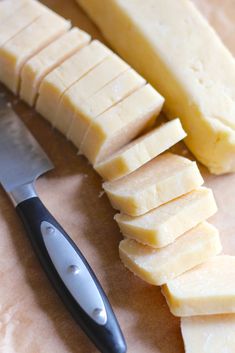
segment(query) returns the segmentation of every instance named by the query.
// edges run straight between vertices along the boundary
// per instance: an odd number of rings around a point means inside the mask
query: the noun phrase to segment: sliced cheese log
[[[60,16],[48,9],[48,12],[42,15],[29,26],[23,30],[10,40],[6,44],[0,48],[0,80],[12,91],[16,94],[18,93],[20,78],[20,74],[23,66],[29,58],[30,58],[35,54],[69,29],[70,23]]]
[[[198,159],[207,166],[213,172],[219,174],[235,170],[235,61],[232,55],[223,44],[220,39],[190,1],[154,0],[104,0],[101,7],[99,0],[76,0],[89,14],[118,53],[148,80],[153,84],[166,99],[165,110],[169,117],[179,116],[188,136],[186,140],[187,145]]]
[[[25,2],[25,4],[14,12],[13,12],[9,18],[5,21],[0,22],[0,47],[5,44],[5,43],[16,35],[25,28],[32,23],[39,17],[48,10],[46,7],[39,2],[34,0],[30,0]]]
[[[193,316],[218,314],[235,313],[235,256],[222,255],[221,256],[217,256],[172,280],[162,287],[162,290],[171,311],[176,316]]]
[[[93,121],[84,139],[80,149],[92,164],[98,163],[102,160],[118,150],[135,137],[145,128],[152,125],[160,111],[164,102],[164,98],[148,84],[136,91],[123,100],[100,115]]]
[[[101,114],[108,109],[113,106],[139,88],[145,84],[145,80],[132,69],[130,68],[106,85],[100,90],[82,103],[77,108],[77,113],[74,117],[68,133],[68,139],[72,141],[79,149],[85,139],[90,126],[97,116]]]
[[[235,314],[227,314],[225,315],[216,315],[204,316],[181,318],[181,330],[183,337],[185,349],[185,353],[206,353],[235,353]]]
[[[149,162],[134,172],[120,179],[110,182],[104,182],[103,187],[109,198],[113,207],[128,215],[137,216],[147,213],[148,211],[191,191],[203,184],[203,180],[196,163],[191,161],[186,158],[170,153],[165,153]]]
[[[94,166],[97,172],[106,180],[115,180],[134,171],[178,142],[184,138],[185,138],[186,134],[182,127],[179,118],[154,129],[148,133],[140,137],[118,151],[102,162]]]
[[[72,121],[75,116],[79,115],[79,107],[82,103],[85,100],[95,93],[105,85],[124,71],[127,70],[128,66],[124,61],[115,54],[112,54],[90,71],[83,77],[66,91],[61,100],[56,119],[54,122],[54,126],[60,131],[64,134],[67,135],[70,126]],[[82,135],[82,128],[78,128],[77,133]]]
[[[112,52],[107,47],[97,40],[95,40],[72,56],[45,77],[42,82],[39,89],[39,96],[36,105],[36,110],[45,118],[53,124],[56,120],[60,101],[64,93],[76,82],[94,67],[104,60]]]
[[[35,101],[40,84],[43,78],[51,71],[59,65],[65,60],[76,52],[90,41],[90,36],[86,33],[77,28],[72,29],[53,42],[38,53],[29,60],[25,64],[22,71],[21,78],[20,97],[30,105],[33,106]]]
[[[130,239],[125,239],[120,242],[119,249],[120,257],[126,267],[142,279],[147,282],[154,285],[162,285],[194,267],[204,262],[213,256],[217,255],[221,250],[221,246],[219,234],[216,228],[209,224],[204,222],[183,235],[173,243],[163,248],[157,249],[142,244]]]
[[[0,23],[1,23],[6,20],[9,20],[9,16],[10,16],[26,3],[27,0],[4,0],[0,1]]]
[[[135,239],[140,242],[157,248],[163,247],[175,241],[180,236],[203,221],[207,219],[217,211],[216,203],[211,189],[203,188],[201,187],[158,207],[143,215],[138,217],[133,217],[122,214],[117,214],[115,218],[123,235],[129,238]]]

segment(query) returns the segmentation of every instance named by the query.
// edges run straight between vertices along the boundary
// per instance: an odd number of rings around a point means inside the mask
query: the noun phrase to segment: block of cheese
[[[85,100],[98,91],[106,84],[111,81],[120,74],[128,69],[128,65],[120,58],[116,54],[112,54],[103,61],[98,65],[91,70],[77,82],[69,88],[61,98],[59,107],[57,115],[53,125],[66,136],[74,116],[79,115],[79,107],[82,103]],[[79,127],[78,132],[82,133],[81,129]]]
[[[19,8],[23,6],[27,0],[4,0],[0,1],[0,23],[1,23],[6,20],[9,20],[9,16],[10,16],[15,12],[19,10]]]
[[[209,167],[210,171],[217,174],[235,171],[235,69],[235,60],[231,54],[214,31],[191,2],[186,0],[179,1],[165,0],[102,0],[102,7],[99,0],[76,0],[93,19],[112,46],[120,55],[152,84],[166,98],[165,111],[169,117],[179,116],[187,133],[186,144],[200,161]]]
[[[130,68],[117,77],[106,85],[100,90],[95,94],[81,104],[78,108],[77,113],[74,117],[68,133],[68,139],[72,141],[79,149],[82,144],[91,124],[97,116],[101,114],[122,100],[136,90],[141,87],[146,83],[145,80],[132,69]]]
[[[97,40],[96,39],[72,56],[51,72],[43,79],[39,89],[39,96],[36,103],[36,109],[41,115],[52,123],[56,120],[59,104],[63,94],[77,81],[93,68],[105,59],[112,52],[107,47]]]
[[[186,134],[182,127],[179,119],[175,119],[156,128],[135,140],[130,143],[118,151],[102,162],[94,166],[97,172],[106,180],[114,180],[126,175],[134,171],[152,159],[168,149],[184,138],[185,138]]]
[[[221,246],[219,234],[216,228],[206,222],[204,222],[187,232],[170,245],[159,249],[155,249],[131,239],[125,239],[120,242],[119,249],[120,258],[126,267],[143,280],[154,285],[162,285],[207,260],[211,257],[217,255],[221,250]]]
[[[27,61],[22,70],[21,77],[20,97],[30,105],[33,106],[35,101],[40,84],[43,78],[51,71],[76,52],[90,41],[90,37],[88,34],[77,28],[73,28],[46,47]]]
[[[138,216],[144,214],[153,209],[159,206],[193,190],[203,184],[203,180],[196,163],[189,160],[189,159],[170,153],[166,153],[157,157],[129,175],[114,181],[104,183],[103,187],[108,196],[113,207],[130,216]]]
[[[47,8],[39,2],[34,0],[30,0],[25,2],[21,7],[11,14],[7,20],[0,22],[0,47],[8,41],[33,22],[44,13],[47,12]]]
[[[185,349],[185,353],[199,353],[199,349],[201,353],[235,353],[235,314],[227,314],[225,315],[211,315],[207,316],[187,317],[181,319],[181,330],[184,342]]]
[[[115,215],[115,219],[119,225],[120,229],[124,236],[137,240],[137,241],[150,246],[158,248],[163,247],[175,241],[180,236],[186,232],[211,216],[217,211],[216,203],[211,189],[201,187],[158,207],[147,213],[141,216],[136,217],[128,216],[124,214],[119,214]]]
[[[235,313],[235,256],[221,255],[222,256],[217,256],[198,266],[171,280],[161,288],[173,315],[183,317],[188,316],[209,315],[218,314]]]
[[[112,154],[136,137],[140,132],[154,123],[156,117],[161,110],[165,99],[150,85],[148,84],[134,92],[123,100],[100,115],[92,122],[79,150],[88,158],[88,160],[94,165]]]
[[[65,20],[65,19],[49,9],[46,13],[42,15],[31,24],[19,33],[0,48],[0,81],[5,84],[8,88],[16,94],[18,93],[21,71],[23,66],[29,58],[30,58],[35,54],[70,28],[70,22]]]

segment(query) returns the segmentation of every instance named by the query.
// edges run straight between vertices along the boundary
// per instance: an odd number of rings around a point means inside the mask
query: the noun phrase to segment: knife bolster
[[[34,183],[29,183],[17,187],[10,192],[8,193],[11,200],[15,207],[22,202],[33,197],[37,197],[37,194],[34,185]]]

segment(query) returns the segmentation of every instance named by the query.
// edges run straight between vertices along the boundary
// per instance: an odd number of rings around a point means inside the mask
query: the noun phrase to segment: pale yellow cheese
[[[148,283],[155,285],[162,285],[194,267],[204,262],[213,256],[217,255],[221,250],[221,246],[219,234],[216,228],[206,222],[200,224],[183,235],[170,245],[159,249],[155,249],[131,239],[125,239],[120,242],[119,249],[120,257],[125,266],[135,274]]]
[[[181,330],[183,337],[185,349],[185,353],[235,353],[235,314],[226,314],[224,315],[218,315],[202,316],[182,318],[181,321]]]
[[[10,16],[15,12],[19,10],[19,8],[23,6],[27,0],[1,0],[0,3],[0,23],[2,23],[4,21],[9,20],[9,16]]]
[[[59,107],[58,112],[56,118],[54,122],[54,126],[65,135],[67,135],[70,126],[74,117],[79,116],[79,108],[82,102],[98,91],[106,84],[111,81],[120,74],[128,69],[128,65],[120,58],[116,54],[112,54],[91,70],[77,82],[69,88],[61,98]],[[82,135],[83,130],[79,127],[77,130],[77,133]]]
[[[0,22],[0,47],[8,41],[33,22],[44,13],[47,12],[47,8],[39,2],[34,0],[30,0],[25,2],[21,7],[11,14],[7,20]]]
[[[8,88],[16,94],[18,93],[21,70],[26,61],[39,51],[68,30],[70,26],[70,22],[48,9],[48,11],[37,19],[29,26],[19,33],[0,48],[0,81],[5,84]]]
[[[179,119],[175,119],[156,128],[135,140],[112,155],[102,162],[94,166],[97,172],[106,180],[115,180],[134,171],[152,159],[168,149],[184,138],[185,138],[186,134],[182,127]]]
[[[72,56],[46,76],[43,80],[40,86],[38,99],[36,103],[36,110],[45,118],[53,124],[57,116],[60,100],[65,92],[76,82],[94,67],[104,60],[112,52],[107,47],[97,40],[93,40],[91,43]]]
[[[203,180],[196,163],[191,161],[186,158],[170,153],[166,153],[157,157],[132,173],[120,179],[110,182],[104,182],[103,187],[108,196],[113,207],[128,215],[137,216],[144,214],[153,209],[180,196],[189,192],[203,184]]]
[[[97,116],[101,114],[108,109],[116,104],[146,83],[145,80],[132,69],[130,68],[117,77],[106,85],[95,94],[83,102],[77,108],[77,114],[73,118],[69,131],[68,135],[68,139],[72,141],[79,149],[86,138],[86,134],[88,131],[90,126]]]
[[[35,101],[40,84],[43,78],[51,71],[76,52],[90,41],[90,36],[86,33],[75,27],[60,37],[42,50],[27,61],[22,70],[21,77],[20,97],[30,105],[33,106]]]
[[[165,111],[169,117],[179,116],[188,136],[185,141],[187,145],[198,159],[207,166],[212,172],[219,174],[235,170],[235,60],[216,34],[190,1],[186,0],[177,1],[167,0],[102,0],[102,7],[99,0],[77,0],[99,27],[114,49],[150,82],[166,98]]]
[[[180,236],[211,216],[217,211],[216,203],[211,189],[203,188],[201,187],[158,207],[147,213],[141,216],[137,217],[128,216],[124,214],[117,214],[115,218],[124,236],[134,239],[140,242],[156,248],[163,247],[175,241]]]
[[[172,280],[162,287],[162,290],[171,311],[176,316],[193,316],[218,314],[235,313],[235,256],[222,255],[221,256],[217,256]]]
[[[123,100],[100,115],[93,121],[82,143],[80,150],[88,159],[93,164],[95,164],[106,158],[129,142],[139,134],[142,130],[148,126],[152,126],[156,117],[161,110],[164,102],[164,98],[148,84],[131,94]]]

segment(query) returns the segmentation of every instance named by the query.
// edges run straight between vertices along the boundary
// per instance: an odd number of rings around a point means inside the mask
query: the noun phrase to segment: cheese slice
[[[41,82],[46,75],[55,68],[85,45],[87,45],[90,40],[90,36],[86,33],[77,28],[74,28],[69,31],[53,42],[38,53],[29,60],[25,64],[22,71],[21,78],[20,97],[26,102],[30,105],[33,106],[35,102],[38,90]]]
[[[154,285],[162,285],[194,267],[204,262],[213,256],[217,255],[221,250],[221,246],[219,234],[216,228],[209,224],[204,222],[183,235],[170,245],[159,249],[155,249],[137,242],[131,239],[125,239],[120,242],[119,249],[120,257],[125,266],[144,281]]]
[[[120,179],[110,182],[104,182],[103,187],[108,196],[113,207],[130,216],[138,216],[144,214],[153,209],[169,201],[189,192],[203,184],[203,180],[196,163],[191,161],[186,158],[170,153],[165,153],[149,162],[134,172]]]
[[[16,94],[18,93],[21,71],[23,66],[29,58],[30,58],[35,54],[70,28],[70,23],[60,16],[48,9],[48,12],[42,15],[29,26],[23,30],[10,40],[6,44],[0,48],[0,80],[12,91]]]
[[[25,2],[21,7],[11,14],[7,20],[0,22],[0,47],[32,23],[43,14],[47,12],[47,8],[39,2],[34,0],[30,0]]]
[[[158,248],[163,247],[175,241],[180,236],[211,216],[216,213],[217,209],[216,203],[211,189],[201,187],[158,207],[147,213],[141,216],[137,217],[128,216],[124,214],[117,214],[115,218],[124,236],[137,240],[137,241],[150,246]]]
[[[60,100],[65,92],[76,82],[94,67],[104,60],[112,52],[107,47],[97,40],[95,40],[72,56],[46,76],[41,83],[39,90],[39,96],[36,105],[36,110],[45,118],[53,124],[56,120]]]
[[[0,23],[2,23],[4,21],[9,20],[9,17],[21,7],[24,5],[27,0],[7,0],[3,1],[4,0],[0,1]]]
[[[164,98],[148,84],[136,91],[117,104],[112,107],[96,118],[92,123],[81,146],[80,150],[88,159],[92,164],[96,164],[118,150],[135,137],[145,128],[152,125],[160,111],[164,102]]]
[[[185,142],[197,158],[216,174],[235,171],[235,61],[232,55],[223,44],[215,32],[197,10],[191,1],[183,0],[179,1],[165,0],[104,0],[101,7],[99,0],[76,0],[95,22],[115,50],[150,82],[166,98],[165,111],[169,117],[179,116],[188,136]]]
[[[204,316],[181,318],[181,330],[183,337],[185,349],[185,353],[206,353],[235,353],[235,314],[227,314],[225,315],[216,315]]]
[[[73,118],[69,131],[68,135],[68,139],[70,140],[79,148],[81,147],[86,138],[86,135],[92,123],[96,117],[104,112],[116,104],[136,90],[141,87],[146,83],[145,80],[132,69],[130,68],[114,79],[106,85],[100,90],[82,103],[77,108],[77,114]]]
[[[102,162],[94,166],[97,172],[106,180],[115,180],[128,174],[134,171],[152,159],[168,149],[184,138],[185,138],[186,134],[182,127],[179,118],[172,121],[167,123],[166,123],[133,141],[129,144],[118,151]]]
[[[79,107],[82,103],[85,100],[98,91],[107,83],[111,81],[120,74],[128,69],[128,65],[120,58],[116,54],[112,54],[90,71],[83,77],[77,82],[69,88],[61,98],[57,116],[54,122],[54,126],[60,131],[64,134],[67,135],[69,128],[74,117],[79,116]],[[82,128],[78,127],[77,133],[82,134]]]
[[[163,294],[165,296],[172,314],[183,317],[188,316],[208,315],[217,314],[235,313],[235,256],[222,255],[213,258],[189,271],[170,281],[162,287]]]

